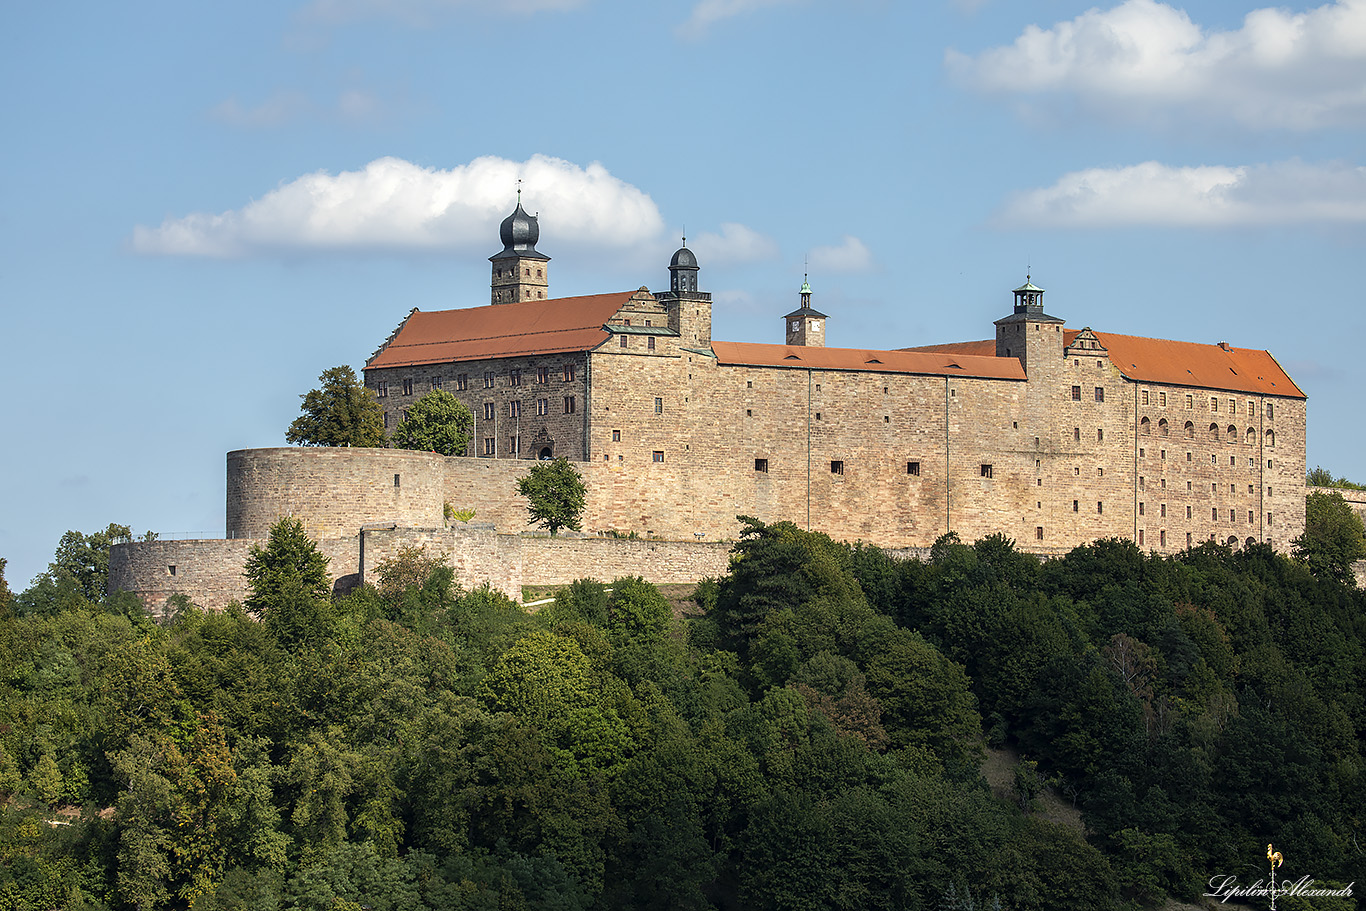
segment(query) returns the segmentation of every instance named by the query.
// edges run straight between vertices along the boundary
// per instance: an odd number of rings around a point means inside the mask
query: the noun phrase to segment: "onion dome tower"
[[[519,188],[516,208],[500,225],[500,237],[505,249],[489,258],[492,264],[491,304],[502,304],[548,298],[548,263],[551,258],[534,249],[539,237],[538,218],[525,212],[521,204],[521,192]]]
[[[664,307],[668,315],[669,328],[678,332],[681,346],[692,350],[709,351],[711,343],[711,294],[698,290],[699,263],[695,255],[688,247],[684,236],[682,245],[673,255],[669,263],[670,281],[669,290],[656,292],[654,296]]]
[[[686,238],[684,238],[684,245],[674,253],[669,266],[669,270],[671,275],[670,290],[675,293],[686,293],[697,292],[697,287],[699,267],[694,253],[686,247]]]
[[[827,316],[811,307],[811,298],[812,292],[806,275],[800,290],[801,307],[784,317],[786,329],[785,337],[787,346],[825,347],[825,322]]]

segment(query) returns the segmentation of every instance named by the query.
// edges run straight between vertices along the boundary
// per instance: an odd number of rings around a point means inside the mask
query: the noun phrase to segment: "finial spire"
[[[517,204],[519,207],[521,203],[522,183],[522,179],[518,177],[517,182]]]

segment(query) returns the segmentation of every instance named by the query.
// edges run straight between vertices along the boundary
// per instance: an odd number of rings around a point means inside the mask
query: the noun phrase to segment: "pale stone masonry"
[[[549,258],[535,250],[540,228],[520,202],[501,230],[504,251],[492,257],[491,305],[436,312],[412,311],[365,365],[365,385],[377,395],[391,432],[417,397],[436,387],[452,392],[469,407],[477,423],[467,458],[390,450],[266,449],[228,454],[227,541],[119,545],[110,579],[153,600],[194,586],[220,602],[244,553],[240,539],[262,540],[279,516],[296,516],[326,548],[339,582],[362,580],[378,547],[423,541],[453,558],[467,583],[487,582],[512,594],[525,578],[560,581],[635,565],[654,582],[725,565],[711,549],[739,535],[738,515],[797,524],[839,538],[914,553],[950,530],[967,542],[1000,531],[1032,553],[1055,554],[1102,537],[1126,537],[1144,549],[1169,554],[1210,540],[1239,547],[1263,541],[1284,552],[1304,527],[1306,396],[1267,351],[1070,329],[1043,310],[1044,290],[1026,279],[991,339],[895,350],[827,348],[826,315],[813,308],[810,284],[803,282],[798,309],[783,316],[782,345],[713,340],[710,295],[699,289],[697,257],[684,245],[670,261],[668,291],[639,290],[559,299],[547,297]],[[552,456],[573,460],[588,486],[584,528],[670,541],[669,554],[617,544],[557,544],[532,554],[507,539],[526,528],[526,509],[515,488],[529,461]],[[476,511],[483,533],[444,529],[445,504]],[[696,565],[679,554],[701,547]]]

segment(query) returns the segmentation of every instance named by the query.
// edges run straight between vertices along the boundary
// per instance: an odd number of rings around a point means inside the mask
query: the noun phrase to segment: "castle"
[[[386,428],[395,428],[409,406],[428,390],[447,389],[468,406],[476,421],[468,457],[386,450],[273,449],[235,452],[228,455],[228,541],[131,543],[120,548],[202,544],[190,562],[220,564],[227,591],[247,539],[261,539],[279,516],[294,515],[331,548],[334,574],[362,579],[375,556],[375,534],[430,529],[434,546],[453,554],[442,506],[473,510],[496,539],[526,529],[526,510],[514,487],[529,460],[562,456],[576,463],[588,487],[584,528],[689,544],[734,539],[740,515],[790,521],[837,538],[893,548],[922,548],[950,530],[967,542],[1000,531],[1028,550],[1053,554],[1101,537],[1131,538],[1143,549],[1171,553],[1209,540],[1241,547],[1264,541],[1285,552],[1304,523],[1306,396],[1267,351],[1070,329],[1043,309],[1044,290],[1028,280],[1013,291],[1012,311],[996,321],[994,339],[889,350],[826,348],[825,321],[804,281],[798,307],[783,317],[783,345],[713,340],[710,295],[699,289],[699,262],[685,242],[669,261],[669,287],[556,299],[549,296],[549,257],[537,251],[539,224],[519,203],[499,228],[504,249],[492,257],[490,305],[437,312],[412,311],[364,366],[364,382],[383,406]],[[152,599],[173,587],[161,565],[176,555],[146,551],[110,555],[117,567],[145,562],[143,570],[111,570],[111,581]],[[464,567],[470,579],[516,588],[497,568],[507,554]]]

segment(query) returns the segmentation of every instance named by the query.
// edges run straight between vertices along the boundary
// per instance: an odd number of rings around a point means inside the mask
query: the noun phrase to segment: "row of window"
[[[1155,404],[1162,408],[1167,406],[1167,392],[1159,391],[1155,397],[1151,396],[1149,390],[1143,389],[1140,393],[1140,404],[1144,406]],[[1237,414],[1239,410],[1237,398],[1229,397],[1227,401],[1227,414]],[[1257,404],[1255,400],[1249,399],[1246,403],[1245,413],[1250,417],[1255,417],[1257,413]],[[1209,411],[1214,412],[1220,412],[1221,399],[1217,396],[1210,396]],[[1274,402],[1264,402],[1264,413],[1266,418],[1270,419],[1274,417]],[[1186,394],[1185,399],[1185,410],[1194,410],[1194,394]]]
[[[510,368],[507,372],[508,386],[517,387],[524,385],[524,371],[520,368]],[[538,384],[548,384],[551,380],[551,368],[538,366],[535,370],[535,379]],[[462,373],[455,376],[455,387],[457,391],[467,391],[470,387],[470,374]],[[574,363],[564,363],[561,373],[564,382],[575,381],[576,371]],[[376,397],[384,398],[390,395],[389,382],[380,380],[374,386]],[[494,371],[486,371],[483,375],[483,388],[495,388],[497,375]],[[409,396],[414,395],[414,379],[405,379],[401,381],[402,395]],[[429,381],[431,390],[439,390],[444,388],[444,379],[439,376],[432,376]]]
[[[522,415],[522,400],[514,400],[507,403],[507,417],[511,419],[519,419]],[[540,398],[535,401],[535,414],[539,417],[547,416],[549,412],[549,398]],[[495,419],[497,407],[494,402],[484,402],[482,411],[484,421],[491,421]],[[563,396],[563,413],[572,414],[576,412],[576,396]]]
[[[620,347],[624,349],[630,347],[629,343],[630,335],[623,334],[619,336]],[[656,350],[656,338],[653,336],[647,336],[647,350],[652,351]]]

